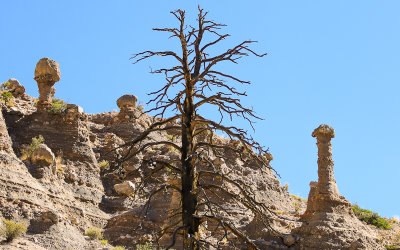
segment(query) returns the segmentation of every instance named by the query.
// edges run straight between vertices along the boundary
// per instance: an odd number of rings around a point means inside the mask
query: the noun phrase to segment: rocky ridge
[[[94,249],[101,248],[98,242],[88,240],[84,235],[85,230],[92,227],[104,228],[104,237],[115,245],[123,245],[129,249],[136,249],[136,245],[155,241],[154,232],[164,227],[171,207],[179,202],[174,191],[158,197],[151,204],[151,208],[146,216],[142,213],[145,200],[131,196],[140,179],[140,171],[149,171],[148,160],[159,159],[170,161],[179,159],[179,154],[167,147],[152,147],[121,165],[125,171],[120,173],[103,171],[105,167],[115,164],[125,149],[115,149],[137,136],[156,119],[143,113],[136,107],[137,97],[126,94],[116,101],[121,112],[106,112],[99,114],[87,114],[77,105],[67,104],[61,112],[53,112],[51,103],[55,92],[55,84],[61,77],[56,61],[44,58],[39,61],[35,71],[35,79],[38,83],[40,97],[36,100],[24,93],[26,89],[15,79],[10,79],[8,89],[15,97],[12,103],[3,103],[0,118],[0,217],[26,222],[29,230],[15,247],[25,249]],[[234,219],[237,227],[246,230],[262,249],[320,249],[322,240],[325,249],[382,249],[377,233],[359,221],[351,211],[350,203],[339,194],[333,175],[333,162],[331,153],[330,138],[335,136],[332,128],[324,126],[315,132],[319,145],[319,182],[312,183],[308,204],[296,197],[291,197],[286,188],[282,186],[272,171],[260,175],[252,163],[232,157],[225,161],[210,153],[210,159],[224,171],[242,180],[255,190],[257,201],[267,204],[274,213],[273,226],[280,234],[271,234],[260,229],[257,219],[240,207],[233,207],[229,202],[222,202],[223,207],[234,210],[237,215]],[[156,141],[180,136],[178,132],[161,132],[153,135],[150,139]],[[32,153],[28,151],[33,139],[42,136],[44,140]],[[165,182],[175,182],[168,174],[161,174],[158,179]],[[235,144],[235,142],[222,138],[214,138],[222,144]],[[164,246],[171,240],[166,237],[157,240]]]

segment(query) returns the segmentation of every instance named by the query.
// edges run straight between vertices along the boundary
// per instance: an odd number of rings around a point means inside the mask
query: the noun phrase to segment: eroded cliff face
[[[100,114],[86,114],[78,105],[68,104],[54,111],[51,105],[55,90],[55,84],[60,78],[58,64],[47,58],[39,60],[35,73],[40,95],[38,101],[24,93],[25,89],[16,79],[11,79],[7,90],[15,96],[12,102],[1,103],[0,122],[0,217],[27,222],[28,232],[18,241],[0,248],[45,249],[102,249],[99,241],[90,241],[84,235],[87,228],[96,227],[103,229],[105,238],[114,245],[123,245],[128,249],[136,249],[136,245],[157,241],[162,246],[168,246],[172,239],[168,236],[156,238],[157,232],[165,229],[172,221],[171,216],[179,205],[179,193],[167,191],[155,197],[150,203],[145,214],[146,199],[132,195],[143,176],[153,170],[151,162],[157,160],[168,162],[179,161],[180,155],[168,146],[149,147],[141,153],[124,162],[118,171],[107,171],[107,167],[116,165],[126,149],[119,147],[136,137],[158,119],[145,114],[136,107],[137,97],[131,94],[123,96],[116,101],[121,112],[104,112]],[[207,152],[208,160],[229,178],[239,180],[254,192],[254,199],[268,207],[271,212],[271,225],[276,231],[272,234],[244,207],[234,203],[228,197],[219,194],[209,197],[220,204],[222,210],[229,210],[233,226],[246,232],[260,249],[380,249],[375,233],[355,218],[348,201],[340,195],[334,178],[331,139],[334,135],[334,128],[324,125],[312,133],[318,140],[319,157],[318,164],[319,181],[310,183],[311,187],[308,204],[302,198],[291,196],[286,188],[281,186],[272,169],[260,172],[256,162],[243,158],[238,158],[228,150],[220,150],[226,160],[216,156],[213,152]],[[146,193],[161,183],[180,184],[172,173],[161,172],[147,181]],[[179,140],[180,130],[154,132],[148,141]],[[240,147],[237,141],[215,137],[215,144]],[[218,226],[210,224],[202,232],[202,237],[210,236],[207,231],[213,231]],[[37,138],[39,145],[32,151],[32,138]],[[222,184],[218,179],[209,178],[209,182],[218,185]],[[237,248],[246,249],[246,245],[236,241]],[[182,249],[180,240],[174,248]],[[272,161],[272,155],[267,155],[267,160]],[[233,249],[228,246],[220,246],[225,249]]]
[[[94,248],[96,244],[84,238],[85,230],[92,227],[104,228],[104,237],[115,245],[123,245],[129,249],[136,249],[136,244],[155,241],[155,232],[165,227],[171,208],[179,203],[178,194],[170,192],[157,197],[151,202],[148,214],[144,216],[143,209],[146,200],[128,195],[130,190],[116,191],[115,185],[130,182],[134,186],[138,183],[141,172],[151,171],[145,162],[150,159],[161,159],[166,161],[179,160],[179,154],[168,147],[152,147],[123,164],[123,173],[109,173],[101,171],[99,162],[106,161],[112,166],[122,154],[124,149],[113,150],[136,137],[152,123],[154,118],[146,115],[136,108],[136,98],[129,95],[120,100],[121,112],[107,112],[99,114],[87,114],[77,105],[68,104],[62,112],[53,112],[48,104],[49,93],[45,98],[38,111],[35,99],[25,94],[14,97],[13,105],[2,104],[0,124],[1,138],[0,165],[0,217],[28,222],[28,231],[24,238],[36,247],[43,247],[47,249],[65,248],[82,249]],[[266,172],[260,175],[253,162],[240,160],[233,156],[226,162],[210,154],[211,160],[229,174],[240,178],[256,192],[256,199],[269,205],[272,210],[280,213],[293,212],[294,208],[288,192],[282,187],[272,171]],[[236,226],[249,232],[250,237],[258,241],[261,246],[278,247],[285,247],[280,238],[263,231],[256,219],[242,207],[235,207],[226,199],[221,201],[222,206],[235,211]],[[36,157],[27,158],[25,154],[33,139],[40,136],[44,138],[43,146],[35,152]],[[149,190],[159,181],[176,182],[167,172],[148,182]],[[169,134],[162,132],[153,135],[149,140],[162,140],[179,135],[179,130]],[[277,218],[274,222],[277,229],[289,228],[290,222]],[[165,237],[159,240],[161,245],[168,245],[171,238]],[[222,138],[217,138],[222,143],[235,143]]]

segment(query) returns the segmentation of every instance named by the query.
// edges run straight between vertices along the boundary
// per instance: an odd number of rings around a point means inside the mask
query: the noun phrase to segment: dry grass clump
[[[99,240],[103,239],[103,237],[102,233],[100,229],[96,227],[92,227],[94,228],[90,228],[86,230],[85,235],[89,237],[93,240]]]
[[[27,228],[25,224],[16,222],[13,220],[8,220],[3,218],[2,221],[3,221],[3,225],[1,229],[0,230],[0,235],[4,236],[6,238],[6,242],[10,242],[16,238],[20,237],[21,235],[27,231]]]

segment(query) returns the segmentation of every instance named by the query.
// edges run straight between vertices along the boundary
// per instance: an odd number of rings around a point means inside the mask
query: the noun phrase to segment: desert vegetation
[[[52,100],[50,112],[54,114],[58,114],[63,112],[65,111],[67,107],[67,103],[64,102],[64,100],[55,98]]]
[[[367,224],[375,226],[379,228],[387,229],[391,228],[391,225],[389,221],[384,218],[383,218],[376,213],[373,212],[369,210],[360,208],[356,203],[354,206],[353,204],[353,210],[356,216],[362,221],[366,222]]]
[[[23,223],[17,222],[13,220],[10,220],[2,218],[3,225],[2,226],[0,229],[0,235],[4,236],[6,238],[6,242],[10,242],[19,237],[28,230],[25,224]]]

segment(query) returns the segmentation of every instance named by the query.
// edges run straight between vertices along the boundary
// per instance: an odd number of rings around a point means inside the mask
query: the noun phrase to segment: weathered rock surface
[[[306,211],[302,217],[303,223],[301,227],[295,229],[294,232],[299,234],[301,237],[297,245],[299,249],[384,249],[378,242],[377,235],[368,227],[360,222],[354,215],[351,204],[344,197],[340,195],[334,178],[331,139],[335,137],[335,133],[333,128],[327,125],[323,124],[313,131],[312,136],[317,138],[318,154],[318,182],[311,182],[308,202]]]
[[[114,187],[115,191],[120,195],[122,195],[129,196],[133,194],[135,190],[135,185],[130,181],[124,181],[124,182],[119,184],[115,184]]]
[[[91,227],[103,228],[105,238],[114,244],[123,245],[130,249],[136,249],[136,244],[156,241],[155,234],[174,221],[174,208],[179,206],[179,192],[168,190],[157,196],[146,205],[147,200],[140,196],[134,197],[130,195],[140,183],[142,177],[154,169],[154,161],[179,161],[180,154],[167,146],[150,147],[122,164],[122,169],[118,171],[99,170],[99,161],[107,160],[111,168],[117,164],[120,157],[126,153],[126,149],[114,150],[138,135],[157,119],[142,113],[136,106],[137,98],[132,95],[122,96],[117,102],[121,112],[105,112],[101,114],[86,114],[78,105],[68,104],[65,112],[55,114],[48,111],[55,91],[54,84],[61,79],[58,63],[45,57],[38,62],[35,72],[35,79],[38,83],[40,96],[36,110],[34,99],[23,93],[22,88],[15,82],[15,108],[3,107],[0,113],[0,216],[29,223],[28,231],[19,244],[15,242],[4,249],[97,249],[101,247],[85,239],[84,232]],[[253,197],[256,201],[267,205],[271,212],[271,226],[282,235],[274,235],[265,230],[259,219],[224,195],[217,193],[210,195],[210,199],[221,204],[221,211],[229,209],[235,227],[247,232],[250,238],[262,249],[380,249],[373,231],[356,219],[347,200],[339,194],[333,172],[332,149],[330,139],[334,137],[334,129],[324,125],[312,133],[317,137],[319,153],[319,181],[310,183],[310,192],[307,210],[300,221],[298,215],[305,207],[300,198],[292,198],[270,169],[260,173],[257,163],[245,157],[240,159],[229,150],[221,150],[222,157],[212,152],[201,152],[227,177],[240,181],[254,191]],[[180,185],[171,173],[161,172],[148,181],[147,193],[162,183]],[[44,136],[44,144],[39,146],[29,160],[20,161],[21,149],[28,146],[33,137]],[[173,140],[179,142],[179,129],[168,134],[164,130],[153,134],[147,141]],[[235,148],[240,147],[239,142],[216,137],[216,143]],[[167,246],[171,241],[169,235],[158,239],[161,246]],[[203,182],[220,185],[218,178],[208,178]],[[204,226],[211,230],[216,229],[218,225],[210,223]],[[269,162],[273,160],[271,153],[262,156]],[[246,249],[239,241],[237,249]],[[211,133],[205,132],[203,138],[210,137]],[[228,190],[234,190],[235,186],[227,185]],[[208,237],[207,232],[202,232],[202,237]],[[180,242],[174,248],[180,249]]]
[[[124,121],[128,121],[132,119],[133,118],[138,117],[138,113],[136,109],[137,97],[131,94],[127,94],[122,96],[117,100],[117,105],[120,109],[117,119],[123,122]]]
[[[25,92],[25,87],[19,83],[20,82],[16,79],[12,78],[8,80],[9,84],[8,90],[14,95],[12,96],[21,97]]]
[[[58,63],[55,61],[48,58],[41,58],[37,64],[35,69],[34,78],[37,82],[39,90],[39,100],[37,104],[38,110],[45,110],[51,107],[52,100],[55,93],[55,89],[54,84],[59,81],[61,76]]]
[[[36,165],[43,166],[50,166],[54,164],[55,162],[55,157],[53,153],[50,148],[46,145],[44,144],[40,144],[33,152],[31,158],[32,163]]]
[[[117,100],[117,105],[120,109],[124,111],[129,110],[134,110],[136,106],[137,98],[137,97],[131,94],[127,94],[122,96]]]

